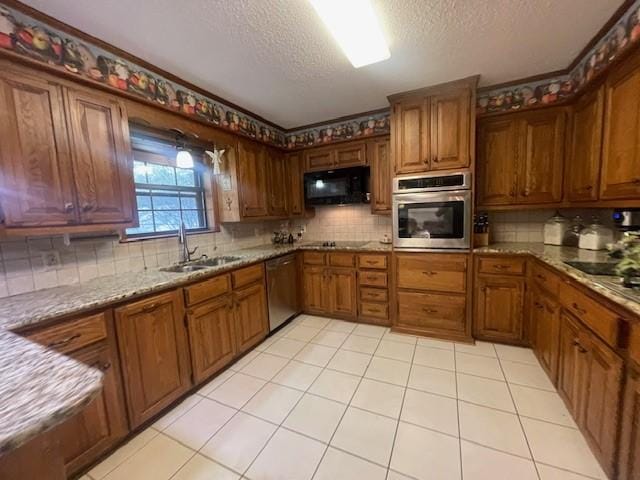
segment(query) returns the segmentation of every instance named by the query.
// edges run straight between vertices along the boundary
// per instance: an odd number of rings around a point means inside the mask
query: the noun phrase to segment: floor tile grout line
[[[415,355],[417,344],[417,339],[415,345],[414,343],[413,348],[409,370],[407,374],[406,382],[403,390],[401,403],[392,442],[392,445],[387,465],[387,470],[385,480],[388,480],[389,472],[391,465],[395,448],[395,445],[399,428],[405,401],[406,397],[407,388],[411,374],[413,368]]]
[[[541,465],[542,465],[556,469],[565,472],[573,474],[580,477],[583,477],[588,480],[603,480],[596,477],[594,477],[590,475],[586,475],[566,468],[553,465],[545,462],[539,461],[534,461],[534,463]]]
[[[311,480],[315,477],[321,464],[325,457],[328,450],[331,446],[331,443],[343,420],[359,388],[373,358],[373,355],[372,355],[363,374],[360,378],[350,398],[348,403],[339,420],[332,434],[327,443],[327,446],[322,454],[310,479]],[[382,337],[378,341],[378,347],[380,342]]]
[[[530,442],[525,430],[522,420],[518,411],[514,397],[509,382],[507,382],[507,386],[511,399],[518,414],[517,413],[518,422],[521,428],[521,430],[526,442],[536,474],[538,479],[541,480],[541,476],[537,466]],[[498,361],[501,370],[506,380],[506,374],[502,365],[502,362],[499,358]]]
[[[322,373],[326,368],[325,366],[311,384],[307,388],[302,394],[296,403],[289,411],[282,421],[277,427],[272,434],[265,443],[249,465],[243,473],[242,477],[246,476],[251,467],[262,453],[278,431],[282,428],[287,419],[296,407],[297,407],[301,400],[307,392],[313,385],[322,374]],[[321,462],[324,457],[324,452],[317,465],[311,478],[312,478]],[[329,362],[332,360],[339,350],[339,347],[337,347],[331,358],[330,357]],[[318,335],[323,332],[325,327],[331,323],[329,322],[324,328],[320,330],[317,334]],[[348,334],[343,340],[343,342],[339,345],[342,345],[348,336]],[[328,448],[328,443],[325,449],[325,453]],[[306,343],[307,345],[311,343],[311,340]],[[336,431],[337,429],[340,422],[336,425]],[[284,428],[288,431],[289,429]],[[345,412],[347,410],[345,407]],[[306,438],[311,438],[310,436]],[[318,440],[312,439],[316,441]],[[344,411],[343,414],[344,417]],[[291,359],[289,362],[290,363]],[[354,393],[355,395],[355,390]],[[335,430],[334,433],[335,435]],[[294,432],[297,433],[299,432]]]

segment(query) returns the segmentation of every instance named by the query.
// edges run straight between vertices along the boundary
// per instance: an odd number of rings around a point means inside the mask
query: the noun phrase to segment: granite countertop
[[[102,385],[102,373],[65,356],[29,341],[12,333],[0,330],[0,455],[18,447],[38,434],[47,430],[77,413],[97,395]]]
[[[569,247],[546,245],[539,243],[498,243],[483,247],[474,249],[474,253],[527,254],[532,255],[549,265],[561,271],[580,283],[588,287],[612,301],[640,316],[640,291],[633,289],[625,288],[617,277],[587,274],[565,263],[567,261],[602,262],[612,262],[606,251],[592,251]]]

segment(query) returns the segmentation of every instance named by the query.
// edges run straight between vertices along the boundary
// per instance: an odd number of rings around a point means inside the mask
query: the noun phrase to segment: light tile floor
[[[385,328],[301,315],[107,458],[80,480],[267,480],[278,479],[303,480],[428,480],[578,480],[606,478],[558,395],[529,349],[479,342],[474,346],[396,334]]]

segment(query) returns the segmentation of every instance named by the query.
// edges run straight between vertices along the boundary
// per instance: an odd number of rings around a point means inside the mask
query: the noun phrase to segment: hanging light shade
[[[176,163],[177,167],[182,168],[193,168],[194,164],[193,157],[189,151],[185,149],[179,149],[176,158]]]

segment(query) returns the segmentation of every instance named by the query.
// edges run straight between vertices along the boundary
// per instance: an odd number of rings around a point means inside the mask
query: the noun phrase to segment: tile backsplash
[[[381,240],[385,234],[390,236],[392,232],[391,221],[391,216],[372,215],[370,205],[364,204],[360,205],[352,205],[317,207],[315,217],[306,221],[306,230],[305,240],[362,241],[372,241]]]
[[[489,212],[490,236],[492,242],[543,242],[543,235],[545,222],[554,215],[556,210],[550,209],[540,210],[504,212]],[[592,223],[592,217],[597,216],[602,224],[612,227],[612,222],[611,218],[612,210],[606,209],[599,209],[583,210],[570,209],[559,211],[562,215],[569,219],[579,215],[583,218],[585,225]]]

